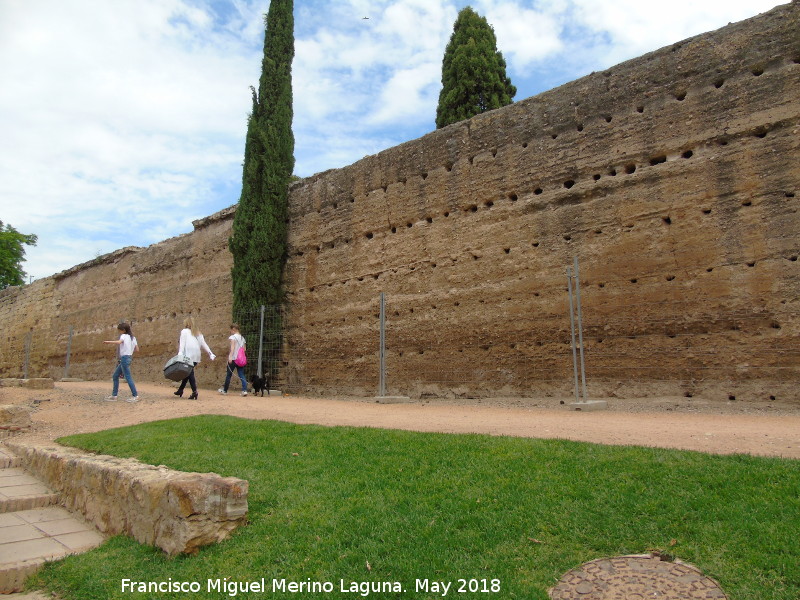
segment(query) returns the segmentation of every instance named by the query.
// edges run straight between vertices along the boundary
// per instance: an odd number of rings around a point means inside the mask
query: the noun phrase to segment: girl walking
[[[187,317],[184,321],[184,328],[181,332],[180,337],[178,354],[182,354],[188,356],[193,362],[195,367],[201,360],[201,349],[206,351],[212,361],[216,358],[206,343],[203,335],[197,327],[194,321],[193,317]],[[188,377],[183,379],[178,389],[174,394],[181,398],[185,387],[188,381],[191,388],[192,393],[188,399],[198,399],[198,394],[194,370],[193,368]]]
[[[119,387],[119,378],[122,374],[128,384],[132,395],[133,396],[125,401],[130,402],[137,402],[139,399],[135,384],[131,374],[130,367],[134,350],[138,346],[132,334],[130,326],[127,322],[121,322],[117,328],[121,333],[118,340],[103,341],[105,343],[118,345],[118,362],[112,377],[113,386],[112,391],[112,395],[106,398],[107,401],[116,401]]]
[[[235,360],[240,348],[246,347],[246,342],[244,337],[240,334],[238,324],[234,323],[230,328],[231,334],[229,338],[230,345],[229,350],[227,370],[224,386],[217,391],[220,393],[227,394],[228,389],[234,369],[236,370],[242,385],[241,396],[247,396],[247,383],[243,367],[236,365]]]

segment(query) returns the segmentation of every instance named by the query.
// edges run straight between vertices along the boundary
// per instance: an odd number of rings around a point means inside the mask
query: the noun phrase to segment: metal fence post
[[[31,350],[32,336],[33,332],[31,329],[26,336],[25,341],[25,351],[24,370],[23,379],[28,379],[29,371],[29,367]]]
[[[70,326],[67,348],[64,375],[64,379],[67,379],[69,377],[69,373],[71,350],[71,346],[74,330],[73,326]]]
[[[260,308],[260,327],[259,346],[258,357],[257,376],[262,378],[263,372],[262,366],[264,330],[265,306],[262,304]]]
[[[585,371],[584,348],[584,344],[582,330],[582,314],[580,292],[580,287],[578,263],[578,259],[575,255],[574,260],[575,286],[576,290],[577,314],[577,319],[579,339],[579,345],[581,369],[582,389],[584,402],[587,400],[586,377]]]
[[[574,391],[576,402],[579,401],[578,367],[576,347],[575,324],[573,299],[572,280],[572,272],[571,267],[567,267],[568,292],[569,302],[570,321],[571,331],[571,341],[573,361],[574,383]]]
[[[379,397],[385,397],[386,393],[386,381],[385,348],[385,295],[382,291],[380,294],[380,333],[379,366]]]

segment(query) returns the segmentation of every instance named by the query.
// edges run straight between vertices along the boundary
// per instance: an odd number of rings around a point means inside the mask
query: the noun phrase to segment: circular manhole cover
[[[671,562],[663,560],[657,556],[643,555],[598,559],[584,564],[566,573],[549,592],[551,600],[727,600],[727,597],[716,582],[691,565],[677,561]]]

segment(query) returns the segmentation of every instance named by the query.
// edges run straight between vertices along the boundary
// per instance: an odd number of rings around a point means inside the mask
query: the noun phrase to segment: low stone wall
[[[20,456],[24,467],[62,495],[62,501],[66,508],[80,513],[102,532],[110,535],[127,534],[141,543],[156,545],[170,555],[196,552],[200,547],[224,540],[238,527],[246,522],[248,508],[247,499],[249,484],[246,480],[209,473],[187,473],[141,463],[135,460],[86,453],[75,449],[55,445],[44,447],[22,442],[5,442],[8,448]]]

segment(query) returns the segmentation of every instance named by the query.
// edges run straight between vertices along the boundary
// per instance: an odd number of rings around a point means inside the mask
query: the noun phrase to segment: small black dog
[[[258,375],[254,375],[251,380],[251,384],[253,388],[253,395],[258,394],[260,391],[262,398],[264,395],[265,390],[269,396],[270,383],[269,378],[265,376],[260,378]]]

